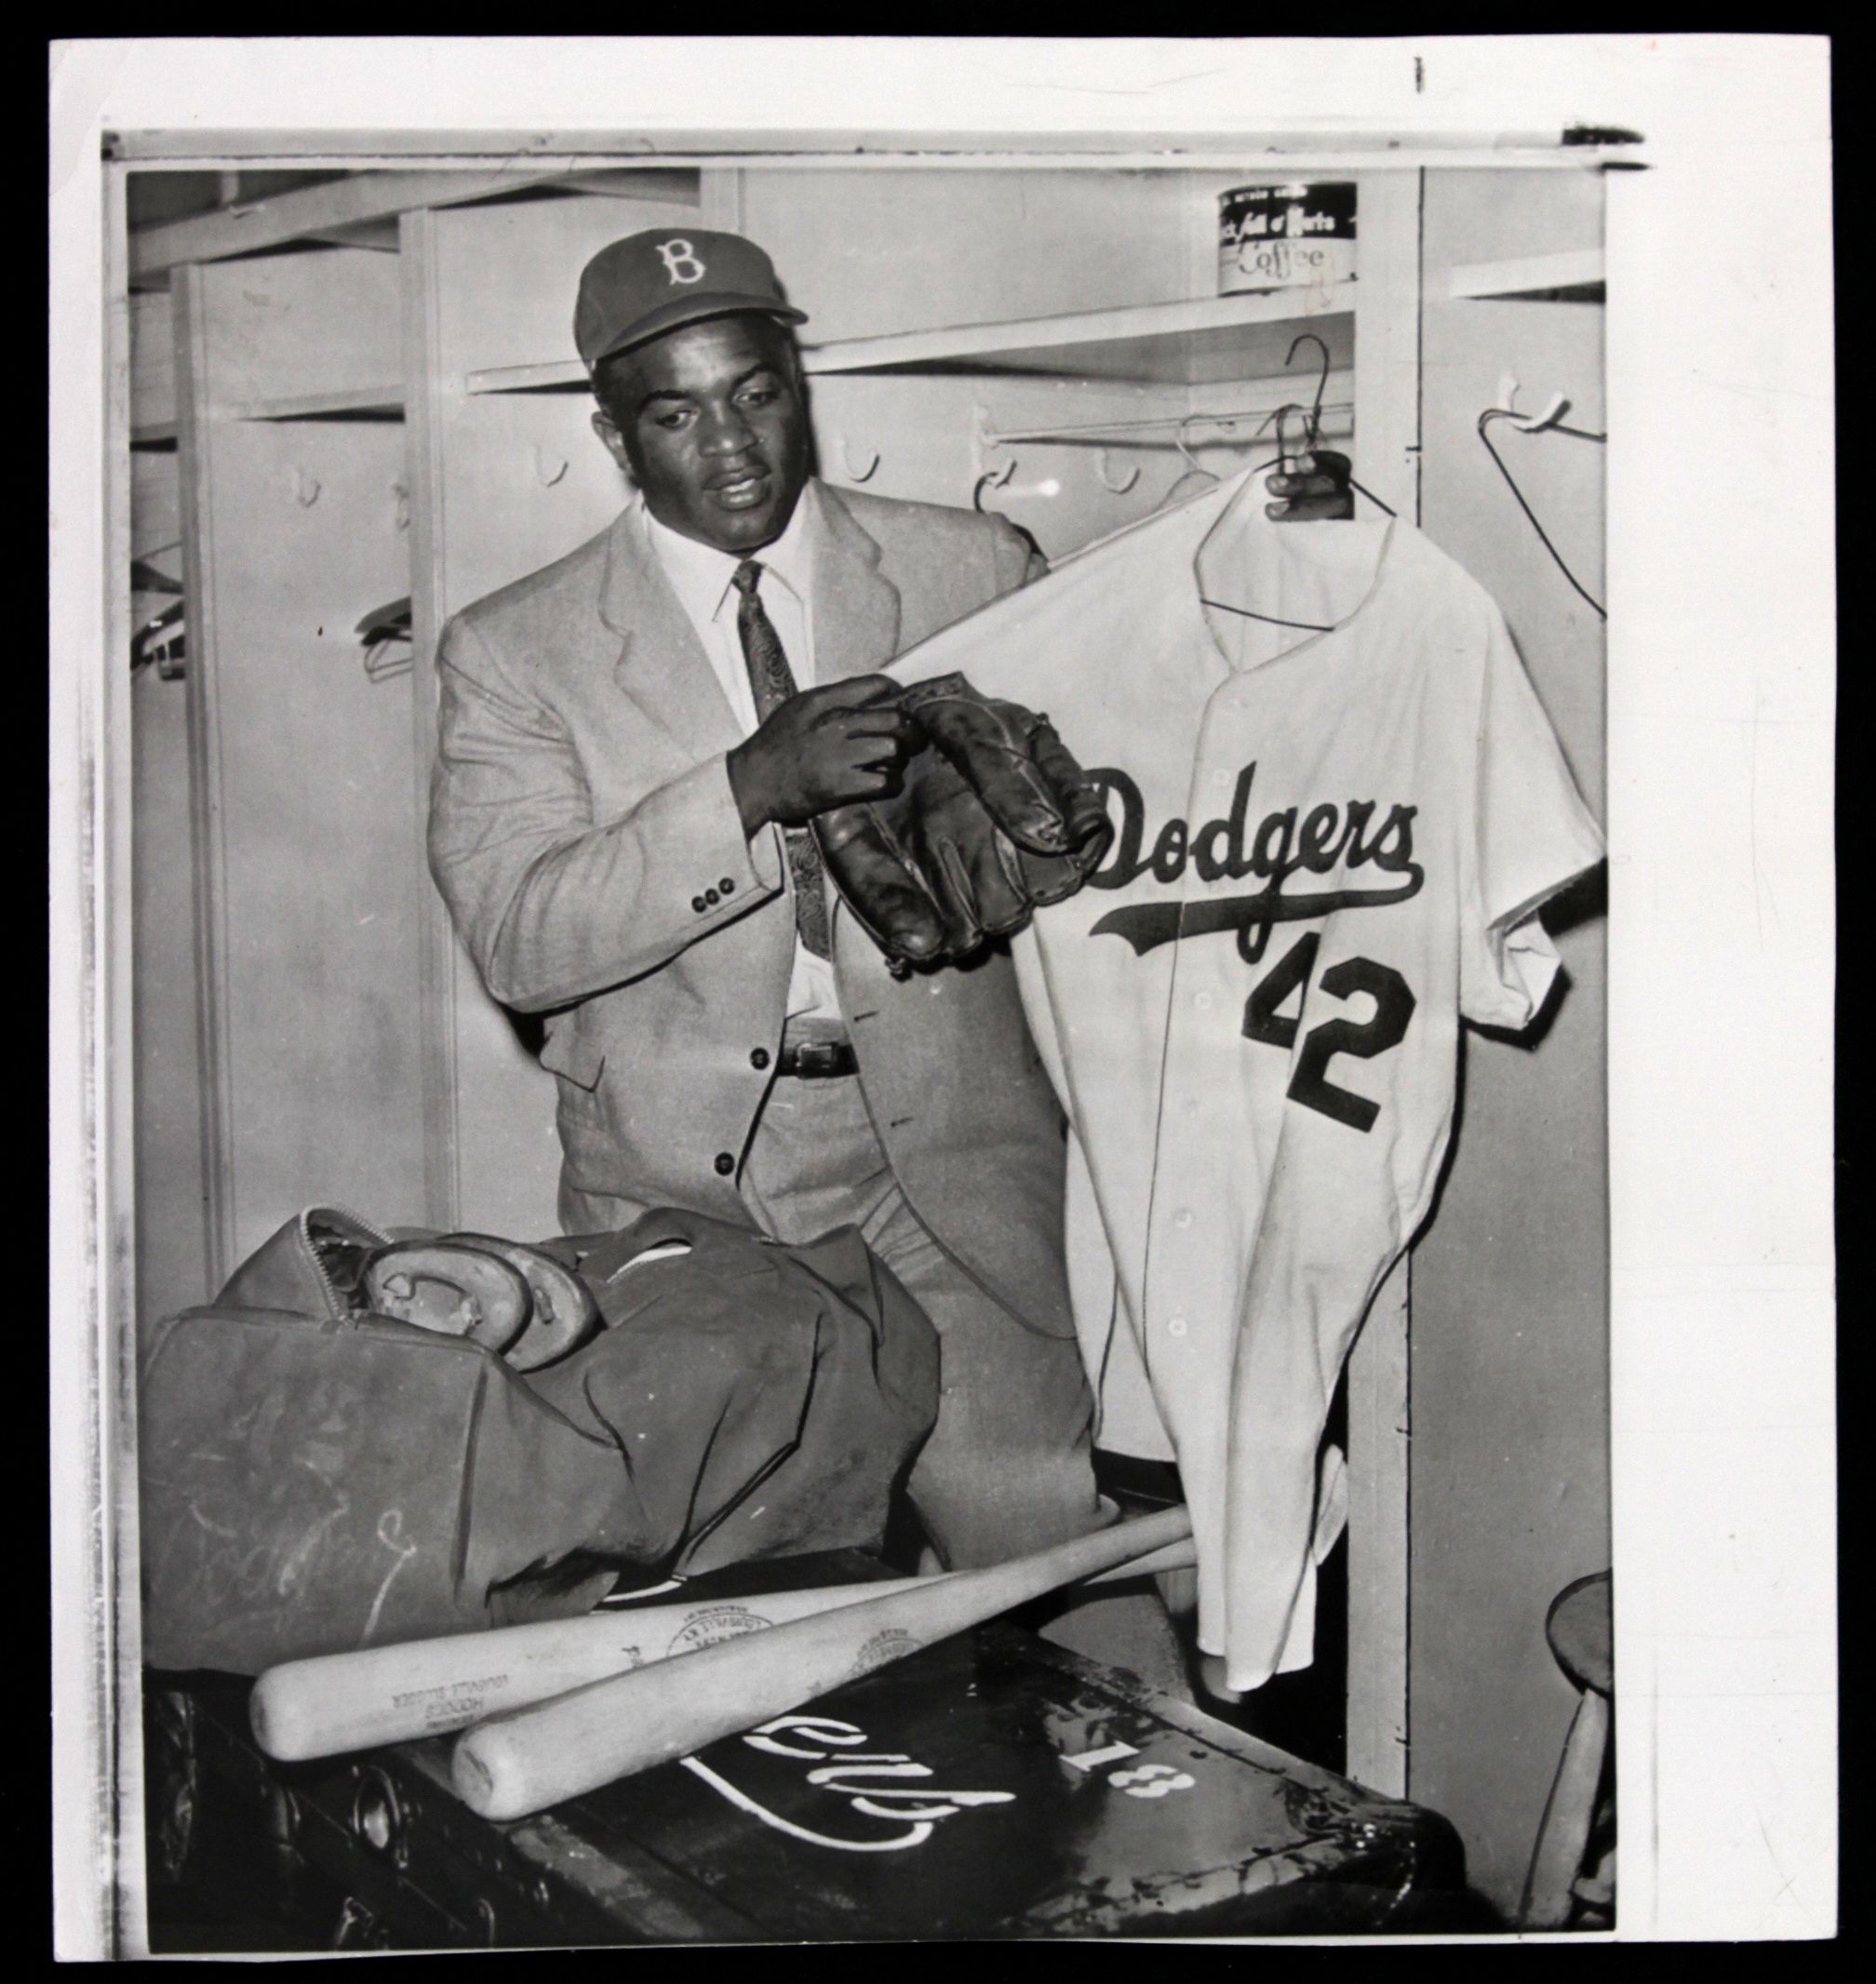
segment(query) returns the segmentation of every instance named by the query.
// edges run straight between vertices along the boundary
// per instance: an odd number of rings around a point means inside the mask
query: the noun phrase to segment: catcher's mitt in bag
[[[1046,717],[1013,703],[985,698],[956,672],[906,689],[901,705],[915,715],[926,737],[895,797],[833,809],[813,821],[826,867],[851,913],[902,974],[912,966],[963,961],[989,939],[1020,931],[1036,908],[1071,896],[1099,865],[1114,832],[1098,789],[1090,783]]]

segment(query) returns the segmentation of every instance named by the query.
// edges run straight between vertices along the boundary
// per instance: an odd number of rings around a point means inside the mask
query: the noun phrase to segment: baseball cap
[[[645,231],[611,243],[590,260],[582,274],[574,319],[574,340],[589,373],[609,355],[688,323],[733,312],[755,311],[792,323],[806,322],[806,315],[784,302],[769,256],[756,244],[739,235],[704,229],[666,229]]]

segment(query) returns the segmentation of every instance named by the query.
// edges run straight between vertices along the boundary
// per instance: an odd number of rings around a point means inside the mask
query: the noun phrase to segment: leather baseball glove
[[[1090,783],[1046,717],[1017,704],[984,697],[956,673],[907,689],[902,704],[918,718],[926,742],[909,762],[897,795],[824,811],[813,823],[827,870],[853,915],[902,976],[913,966],[961,962],[990,939],[1021,930],[1036,908],[1073,894],[1100,864],[1114,833],[1098,788]]]
[[[363,1257],[359,1300],[370,1312],[447,1334],[462,1336],[502,1354],[516,1370],[530,1371],[564,1356],[596,1331],[600,1320],[593,1295],[581,1279],[553,1255],[533,1247],[477,1232],[392,1240]]]

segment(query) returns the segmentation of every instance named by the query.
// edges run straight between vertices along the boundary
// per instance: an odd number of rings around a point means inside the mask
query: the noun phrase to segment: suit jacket
[[[570,1192],[606,1195],[637,1208],[673,1204],[750,1225],[734,1178],[775,1071],[797,930],[779,832],[744,838],[724,757],[744,734],[682,607],[630,512],[568,556],[467,607],[448,623],[439,645],[440,709],[429,837],[431,869],[491,996],[513,1009],[549,1013],[543,1063],[558,1077],[563,1209]],[[940,1243],[1027,1327],[1063,1337],[1074,1334],[1062,1256],[1065,1149],[1061,1111],[1029,1038],[1008,955],[894,981],[877,949],[837,903],[832,932],[834,973],[871,1117],[907,1200]],[[812,605],[817,682],[866,672],[1025,580],[1034,555],[1005,520],[811,485],[827,527]]]

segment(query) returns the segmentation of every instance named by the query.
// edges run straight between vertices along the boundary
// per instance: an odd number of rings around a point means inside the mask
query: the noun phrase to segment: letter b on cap
[[[671,285],[688,285],[702,279],[706,273],[705,265],[695,256],[690,240],[676,237],[656,245],[656,251],[663,261]]]

